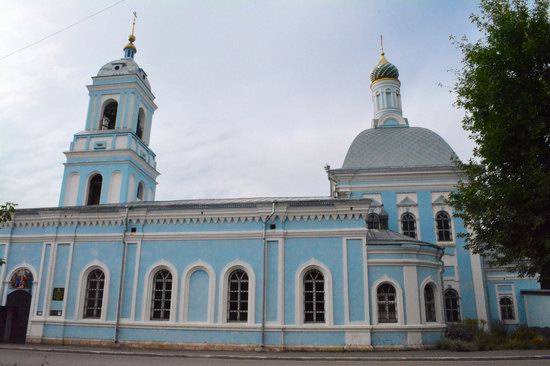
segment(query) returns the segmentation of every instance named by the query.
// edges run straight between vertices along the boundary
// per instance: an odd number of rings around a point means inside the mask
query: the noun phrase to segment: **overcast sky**
[[[476,37],[468,18],[477,8],[477,2],[459,0],[379,1],[323,0],[253,1],[126,1],[56,36],[0,61],[0,202],[13,201],[24,207],[57,206],[65,158],[73,134],[84,129],[88,100],[86,86],[104,63],[121,58],[130,28],[132,11],[139,13],[136,29],[137,62],[147,73],[159,107],[154,116],[150,146],[157,155],[159,175],[156,200],[232,197],[329,195],[329,184],[323,167],[327,163],[336,169],[341,166],[347,150],[355,136],[370,126],[372,115],[369,74],[379,57],[379,35],[383,33],[387,59],[399,68],[404,115],[411,125],[429,128],[441,135],[463,160],[470,158],[473,145],[461,127],[462,112],[453,107],[454,95],[445,87],[454,85],[454,74],[448,70],[459,66],[460,54],[448,39],[450,35]],[[0,1],[0,57],[111,5],[116,0],[74,1]]]

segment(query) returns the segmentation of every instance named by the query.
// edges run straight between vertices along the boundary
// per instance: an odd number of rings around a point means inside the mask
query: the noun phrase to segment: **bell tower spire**
[[[124,47],[124,58],[134,58],[135,53],[137,53],[137,49],[133,43],[136,39],[135,34],[134,36],[135,29],[135,25],[137,17],[137,13],[133,11],[133,16],[132,29],[131,33],[128,37],[128,39],[129,43]]]

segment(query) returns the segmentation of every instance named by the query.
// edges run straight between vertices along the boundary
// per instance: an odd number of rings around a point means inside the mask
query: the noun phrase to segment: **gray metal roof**
[[[372,244],[389,244],[410,243],[423,245],[427,245],[436,248],[441,248],[434,244],[433,244],[418,240],[391,230],[381,229],[368,229],[366,239],[367,245]]]
[[[335,198],[324,196],[319,197],[264,197],[242,198],[202,199],[175,200],[167,201],[148,201],[113,204],[105,204],[86,206],[53,207],[37,208],[27,208],[17,209],[16,213],[23,214],[30,214],[40,211],[70,211],[74,210],[96,212],[108,211],[127,207],[134,208],[163,209],[167,208],[178,209],[195,209],[202,208],[206,209],[227,208],[253,208],[259,205],[270,204],[274,202],[281,204],[286,204],[292,207],[300,207],[333,206],[337,204],[368,204],[372,201],[367,198]]]
[[[431,167],[455,167],[451,159],[457,156],[444,139],[434,132],[428,129],[417,127],[397,127],[395,128],[374,128],[365,130],[358,135],[351,144],[344,161],[342,169],[369,169],[392,168]]]
[[[142,80],[149,90],[151,90],[150,84],[147,78],[147,75],[141,67],[131,58],[123,58],[121,59],[112,61],[104,65],[99,71],[97,75],[99,77],[113,76],[128,75],[136,75]]]

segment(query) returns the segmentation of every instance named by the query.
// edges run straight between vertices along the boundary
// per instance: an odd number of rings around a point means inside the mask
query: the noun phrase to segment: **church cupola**
[[[385,56],[381,37],[381,55],[378,63],[373,69],[370,75],[372,96],[374,111],[374,118],[372,121],[372,128],[385,127],[408,127],[408,122],[406,118],[403,118],[402,112],[400,88],[401,84],[399,80],[399,72],[396,66],[388,61]]]
[[[157,173],[155,153],[149,148],[153,115],[157,108],[146,72],[134,60],[136,48],[133,42],[137,39],[134,34],[135,18],[129,38],[129,42],[124,48],[124,57],[105,64],[92,79],[92,85],[87,86],[89,93],[89,106],[84,130],[75,134],[69,150],[65,154],[67,158],[59,204],[61,206],[73,206],[131,202],[136,201],[154,201]]]

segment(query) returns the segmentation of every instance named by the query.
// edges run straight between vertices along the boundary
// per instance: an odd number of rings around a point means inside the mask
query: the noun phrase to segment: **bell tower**
[[[92,79],[92,85],[88,85],[89,97],[88,113],[83,131],[76,133],[70,145],[69,151],[65,152],[66,160],[59,203],[59,207],[123,203],[139,201],[154,201],[157,175],[155,154],[149,147],[152,125],[152,118],[156,107],[146,72],[133,60],[137,51],[134,43],[136,39],[134,33],[135,17],[128,43],[125,47],[123,58],[105,64]]]

